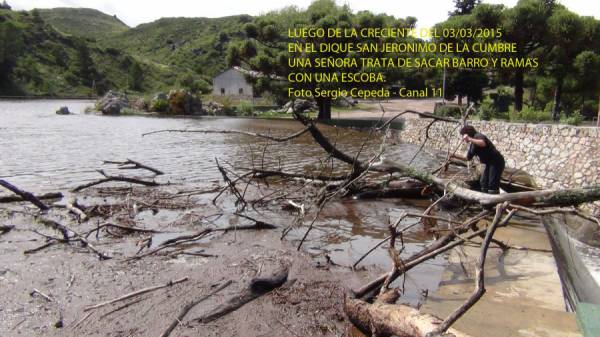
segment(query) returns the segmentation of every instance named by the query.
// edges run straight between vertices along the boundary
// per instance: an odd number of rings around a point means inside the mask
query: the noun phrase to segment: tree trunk
[[[373,336],[388,336],[392,335],[402,337],[425,337],[436,329],[442,320],[432,315],[421,313],[415,309],[405,305],[400,305],[388,304],[377,301],[371,304],[358,299],[354,299],[347,297],[345,303],[345,311],[350,321],[363,332]],[[446,336],[463,337],[470,336],[453,329],[449,329]]]
[[[554,96],[554,102],[552,112],[552,117],[554,121],[558,121],[560,118],[560,108],[562,92],[563,83],[563,79],[559,78],[558,80],[557,78],[557,84]]]
[[[461,106],[462,106],[462,100],[463,96],[462,95],[458,95],[458,105]]]
[[[319,109],[318,117],[316,117],[320,120],[330,120],[331,118],[331,99],[329,98],[319,98],[315,100],[317,104]]]
[[[515,84],[514,82],[515,90],[515,104],[514,106],[516,111],[520,112],[521,111],[523,107],[524,87],[524,73],[523,69],[517,68],[515,74]]]

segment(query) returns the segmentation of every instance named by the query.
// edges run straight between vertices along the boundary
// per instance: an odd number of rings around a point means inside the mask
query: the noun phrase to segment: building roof
[[[238,66],[234,66],[234,67],[227,69],[220,73],[214,76],[213,80],[214,79],[229,71],[234,70],[244,75],[254,78],[268,77],[272,79],[283,80],[284,80],[284,78],[276,75],[267,76],[260,72],[251,70],[248,70]]]

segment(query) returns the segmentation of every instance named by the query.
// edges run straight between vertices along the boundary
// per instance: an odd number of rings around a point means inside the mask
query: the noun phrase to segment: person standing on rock
[[[466,158],[468,161],[472,160],[474,156],[478,157],[481,163],[485,165],[485,168],[480,178],[481,191],[485,193],[494,194],[498,194],[499,192],[500,180],[505,167],[505,160],[501,153],[496,148],[492,142],[483,134],[476,131],[474,127],[470,125],[467,125],[461,128],[460,133],[464,142],[470,145],[469,146]]]

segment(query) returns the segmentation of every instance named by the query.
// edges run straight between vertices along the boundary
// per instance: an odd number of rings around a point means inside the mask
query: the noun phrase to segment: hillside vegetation
[[[38,10],[17,12],[1,9],[0,14],[0,75],[0,96],[90,96],[103,93],[110,89],[127,90],[138,92],[151,92],[168,89],[176,84],[178,74],[171,69],[140,61],[126,52],[116,49],[99,46],[91,40],[80,36],[65,34],[46,22]]]
[[[226,53],[229,42],[238,42],[244,37],[243,30],[244,24],[251,21],[252,17],[246,15],[217,18],[165,18],[124,31],[99,40],[100,45],[125,51],[141,59],[151,61],[165,66],[182,68],[187,71],[204,76],[205,80],[210,80],[213,76],[226,68]]]
[[[39,12],[44,20],[59,31],[66,34],[84,37],[91,39],[96,39],[102,36],[108,35],[125,31],[130,28],[115,16],[111,16],[94,9],[82,8],[55,8],[53,9],[40,9]]]

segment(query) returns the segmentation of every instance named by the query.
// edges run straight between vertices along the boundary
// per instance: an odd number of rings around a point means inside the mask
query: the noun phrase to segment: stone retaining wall
[[[536,185],[542,188],[561,188],[600,185],[600,129],[595,127],[577,127],[564,125],[528,124],[497,122],[472,121],[471,124],[480,132],[486,135],[496,146],[505,158],[508,167],[522,169],[532,176]],[[430,127],[427,147],[446,152],[450,145],[453,149],[459,144],[458,125],[444,122],[437,122]],[[431,121],[430,119],[405,119],[405,127],[399,132],[399,136],[402,141],[415,144],[421,144],[425,136],[424,130]],[[466,147],[463,143],[460,147],[463,155],[466,151]],[[596,210],[600,209],[597,205]]]

